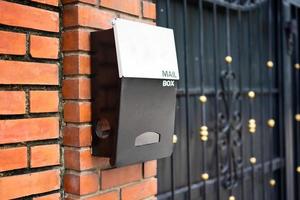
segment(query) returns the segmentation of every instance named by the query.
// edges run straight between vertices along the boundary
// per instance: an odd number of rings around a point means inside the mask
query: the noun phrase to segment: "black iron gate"
[[[298,124],[293,122],[293,113],[300,122],[299,91],[299,74],[292,72],[293,63],[298,63],[299,42],[297,32],[298,15],[297,7],[292,5],[287,1],[257,0],[157,0],[158,25],[173,28],[175,36],[180,73],[181,78],[179,82],[177,96],[176,126],[175,133],[178,139],[174,147],[174,152],[171,158],[163,159],[158,162],[158,180],[159,192],[158,199],[179,200],[203,199],[216,200],[268,200],[285,199],[290,200],[299,199],[299,195],[294,191],[295,165],[299,164],[300,173],[300,155],[296,155],[294,164],[293,147],[293,130],[298,131]],[[295,68],[300,69],[299,63]],[[292,95],[293,87],[296,92]]]

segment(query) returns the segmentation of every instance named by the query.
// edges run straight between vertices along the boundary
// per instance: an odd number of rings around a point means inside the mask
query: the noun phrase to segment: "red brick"
[[[2,199],[9,199],[18,198],[35,194],[47,192],[59,189],[60,187],[60,174],[59,170],[48,170],[50,171],[46,171],[28,174],[13,176],[4,177],[0,178],[0,195]]]
[[[60,200],[61,198],[61,194],[59,193],[55,193],[53,194],[47,195],[38,197],[34,197],[33,200]]]
[[[58,58],[59,46],[59,40],[58,38],[50,37],[36,36],[38,35],[31,35],[30,38],[30,53],[32,57],[39,58],[43,58],[56,59]]]
[[[154,3],[146,1],[143,1],[143,17],[151,19],[156,19],[156,7]]]
[[[58,111],[58,107],[59,101],[58,91],[30,91],[30,112],[34,113],[43,112],[56,112]]]
[[[88,78],[68,78],[64,80],[63,81],[63,86],[62,91],[64,99],[90,99],[91,97],[91,90],[90,79]]]
[[[116,16],[106,11],[100,10],[93,7],[80,5],[77,5],[75,6],[68,7],[64,9],[64,18],[63,16],[64,27],[68,27],[81,26],[94,28],[103,29],[108,29],[112,27],[112,19]]]
[[[63,33],[63,50],[66,51],[79,51],[77,50],[86,51],[90,51],[90,32],[88,31],[79,30],[77,31],[67,31]]]
[[[67,122],[90,122],[91,120],[91,103],[89,102],[66,102],[64,106],[64,120]]]
[[[98,194],[98,195],[87,198],[85,199],[88,200],[119,200],[119,195],[118,191],[110,191],[112,192],[101,193],[103,194]]]
[[[116,168],[102,171],[101,174],[101,189],[106,189],[121,185],[135,181],[142,179],[142,165],[140,164],[135,164],[137,165],[133,165],[120,168]]]
[[[67,193],[69,193],[79,195],[83,195],[93,193],[97,191],[99,187],[99,177],[97,173],[88,173],[74,174],[66,173],[64,176],[64,188]]]
[[[65,166],[66,168],[75,170],[79,171],[96,168],[106,168],[110,166],[109,164],[109,160],[108,158],[100,157],[96,157],[91,155],[91,152],[89,148],[81,149],[69,148],[65,148],[64,154]]]
[[[22,55],[25,55],[26,51],[26,35],[22,33],[9,32],[5,31],[0,31],[0,54]]]
[[[65,126],[63,132],[64,133],[63,140],[64,145],[68,146],[79,147],[83,147],[90,146],[91,144],[91,126],[73,126],[67,125],[69,126]]]
[[[124,200],[138,200],[146,198],[156,194],[157,192],[157,181],[155,178],[151,178],[139,183],[132,185],[126,187],[121,189],[121,199]]]
[[[95,5],[97,4],[97,0],[62,0],[63,5],[64,4],[75,3],[80,3],[78,2],[85,3]]]
[[[21,91],[0,91],[0,114],[24,114],[25,112],[25,92]]]
[[[31,167],[40,167],[54,165],[59,165],[60,163],[60,146],[57,144],[53,144],[49,145],[43,145],[31,147]]]
[[[58,69],[57,65],[53,64],[39,63],[27,62],[13,61],[1,60],[0,63],[0,84],[31,84],[54,85],[58,85]]]
[[[153,177],[157,175],[157,161],[155,160],[151,161],[148,161],[144,163],[144,176],[145,178],[152,177]]]
[[[128,0],[124,1],[116,0],[101,0],[100,2],[100,6],[106,7],[111,9],[116,10],[127,13],[134,15],[139,16],[140,10],[140,1],[138,0]]]
[[[16,26],[20,27],[36,29],[41,30],[53,32],[58,32],[59,30],[59,16],[57,12],[54,12],[42,9],[10,2],[4,1],[0,1],[0,24],[2,24],[12,26]]]
[[[27,167],[27,148],[25,147],[15,147],[17,148],[1,149],[0,150],[0,172],[10,170],[19,169]]]
[[[13,143],[21,142],[32,141],[47,139],[58,138],[59,136],[59,122],[57,117],[48,117],[44,118],[35,118],[27,119],[5,120],[0,120],[0,144]]]
[[[65,75],[69,75],[86,74],[91,74],[90,57],[86,55],[71,55],[69,56],[65,56],[63,60],[64,72]]]
[[[58,6],[58,0],[31,0],[34,2],[38,2],[39,3],[51,5],[56,6]]]

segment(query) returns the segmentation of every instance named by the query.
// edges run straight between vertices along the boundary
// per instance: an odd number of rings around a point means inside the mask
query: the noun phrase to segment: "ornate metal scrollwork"
[[[219,94],[219,98],[223,101],[224,111],[219,113],[218,120],[219,135],[218,136],[218,146],[220,154],[220,166],[221,175],[225,177],[222,181],[223,185],[226,189],[230,189],[237,185],[239,177],[238,172],[242,165],[242,160],[240,150],[242,144],[241,137],[242,127],[240,111],[235,109],[238,108],[238,102],[240,98],[240,93],[236,87],[233,89],[232,85],[236,85],[236,76],[234,72],[229,69],[223,71],[220,78],[221,90]]]
[[[230,7],[232,9],[248,9],[255,8],[256,6],[265,2],[269,0],[207,0],[205,1],[212,2],[213,2],[221,5],[226,7]]]

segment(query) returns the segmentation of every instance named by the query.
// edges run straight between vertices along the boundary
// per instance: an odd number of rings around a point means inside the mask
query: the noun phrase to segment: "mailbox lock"
[[[111,128],[108,120],[106,119],[101,119],[97,122],[96,129],[96,134],[99,138],[103,139],[107,139],[109,137]]]

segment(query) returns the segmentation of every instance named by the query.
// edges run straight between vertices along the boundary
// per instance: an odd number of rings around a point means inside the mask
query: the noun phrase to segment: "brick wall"
[[[51,200],[60,199],[62,192],[61,182],[62,168],[62,160],[60,143],[61,109],[60,85],[62,73],[60,47],[60,8],[57,0],[37,0],[25,1],[21,0],[7,1],[0,0],[0,7],[0,199],[11,199],[18,198],[39,200],[46,199]]]
[[[64,187],[66,194],[66,199],[113,200],[131,200],[154,199],[157,192],[156,167],[156,161],[152,161],[120,168],[110,168],[107,158],[92,157],[90,152],[91,140],[91,105],[90,82],[90,58],[89,54],[90,48],[89,40],[90,32],[97,30],[111,28],[111,19],[118,17],[141,21],[146,23],[155,24],[155,4],[149,1],[135,0],[63,0],[63,24],[64,28],[63,35],[63,45],[62,45],[64,56],[63,62],[64,68],[64,77],[62,90],[64,101],[64,116],[65,126],[63,131],[64,137],[64,158],[66,171],[64,177]]]

